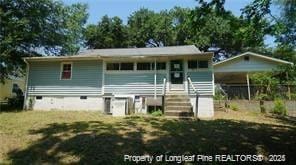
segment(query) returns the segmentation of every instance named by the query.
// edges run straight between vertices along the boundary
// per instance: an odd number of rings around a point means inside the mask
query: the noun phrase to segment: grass
[[[27,112],[4,112],[0,113],[0,163],[15,164],[87,164],[91,163],[96,164],[104,163],[121,164],[123,160],[123,154],[130,154],[139,155],[148,154],[152,155],[163,154],[175,155],[182,154],[206,154],[210,155],[221,154],[262,154],[266,156],[269,154],[285,154],[289,165],[295,162],[296,144],[296,128],[295,119],[286,117],[284,118],[278,118],[274,116],[263,115],[259,113],[243,111],[216,112],[214,119],[184,121],[180,120],[168,119],[161,117],[131,116],[124,118],[116,118],[100,114],[96,112],[70,112],[49,111],[45,112],[37,111],[29,111]]]

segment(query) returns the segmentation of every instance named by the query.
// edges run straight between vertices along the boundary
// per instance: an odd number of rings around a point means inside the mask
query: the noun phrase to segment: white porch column
[[[248,98],[249,102],[251,100],[250,96],[251,98],[250,93],[250,89],[249,78],[249,74],[247,72],[246,77],[247,81],[248,93]]]
[[[157,97],[157,93],[156,89],[157,81],[156,66],[156,59],[154,59],[154,98],[156,101]]]

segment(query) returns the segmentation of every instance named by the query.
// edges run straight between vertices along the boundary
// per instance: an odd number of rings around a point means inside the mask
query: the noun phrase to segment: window
[[[249,61],[249,56],[244,56],[244,60],[246,61]]]
[[[63,65],[62,63],[62,68],[61,79],[71,79],[71,78],[72,72],[71,74],[72,70],[72,64],[70,63],[64,63]]]
[[[87,99],[87,96],[80,96],[80,99]]]
[[[188,63],[188,68],[191,69],[197,69],[197,60],[189,60]]]
[[[152,69],[151,64],[150,62],[140,62],[142,63],[137,63],[137,70],[151,70]]]
[[[42,100],[42,96],[36,96],[36,100]]]
[[[166,63],[164,62],[157,62],[157,70],[166,70]]]
[[[117,63],[108,63],[107,66],[107,70],[119,70],[119,65],[121,64]]]
[[[120,70],[133,70],[133,63],[121,63],[120,68]]]
[[[114,70],[116,71],[123,70],[133,70],[133,63],[107,63],[107,67],[105,68],[108,70],[112,70],[110,71]]]
[[[201,68],[208,68],[208,61],[198,61],[198,67]]]

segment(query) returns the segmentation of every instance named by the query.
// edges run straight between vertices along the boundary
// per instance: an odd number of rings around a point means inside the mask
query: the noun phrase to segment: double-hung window
[[[61,79],[64,80],[70,80],[72,77],[72,63],[62,63],[61,74]]]

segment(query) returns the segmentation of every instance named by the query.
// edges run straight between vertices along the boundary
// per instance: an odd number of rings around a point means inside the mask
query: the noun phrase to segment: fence
[[[265,93],[269,99],[273,99],[274,98],[279,97],[283,99],[289,99],[296,100],[296,85],[292,85],[288,86],[289,85],[279,85],[277,86],[272,88],[270,93]],[[229,84],[225,85],[221,85],[221,88],[228,94],[228,98],[231,99],[248,99],[248,89],[247,85],[239,84]],[[255,99],[258,95],[260,90],[261,88],[262,90],[263,86],[255,85],[250,85],[250,93],[251,99]],[[290,89],[290,93],[289,91]]]

